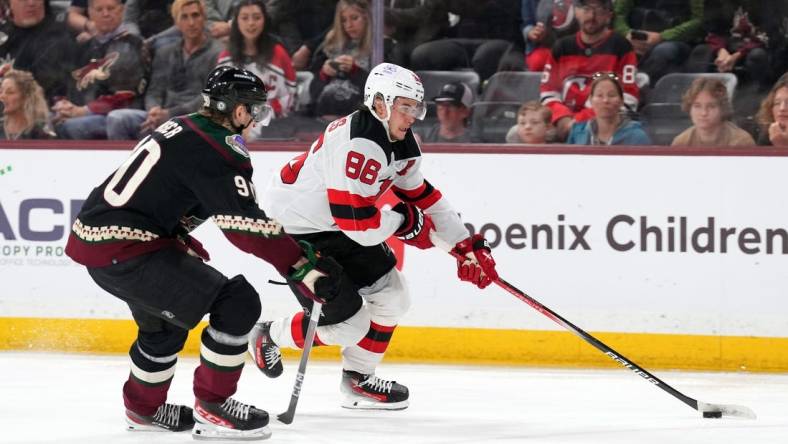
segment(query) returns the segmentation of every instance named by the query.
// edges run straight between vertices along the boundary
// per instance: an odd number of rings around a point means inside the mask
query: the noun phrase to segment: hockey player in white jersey
[[[321,253],[331,256],[344,267],[345,274],[338,297],[324,305],[313,345],[341,345],[343,372],[340,388],[344,395],[343,408],[398,410],[408,407],[409,392],[404,385],[377,377],[375,371],[385,352],[396,326],[411,304],[403,275],[395,267],[396,259],[384,241],[393,235],[408,244],[424,249],[433,247],[430,230],[468,259],[458,262],[458,278],[484,288],[498,277],[488,243],[479,235],[470,236],[456,212],[438,190],[425,180],[420,171],[421,151],[410,128],[416,119],[424,119],[425,111],[423,85],[415,73],[394,64],[384,63],[373,68],[365,84],[364,108],[332,122],[308,151],[290,161],[272,181],[262,200],[265,212],[280,222],[292,237],[309,241]],[[280,376],[283,370],[279,347],[302,348],[308,320],[303,311],[286,318],[257,324],[250,335],[249,350],[261,371],[270,377]],[[374,204],[390,188],[402,201],[389,210],[378,210]],[[311,305],[309,298],[297,296],[306,312]]]

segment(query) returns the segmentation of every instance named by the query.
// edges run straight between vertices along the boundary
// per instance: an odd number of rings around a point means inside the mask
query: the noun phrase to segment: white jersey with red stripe
[[[403,216],[395,211],[377,209],[376,202],[390,188],[402,200],[416,205],[432,217],[439,237],[452,245],[468,237],[468,233],[459,216],[438,190],[425,180],[420,171],[421,151],[410,129],[403,141],[390,142],[384,126],[367,111],[358,111],[331,123],[308,151],[291,160],[272,180],[262,199],[264,211],[284,226],[287,233],[300,234],[340,230],[361,245],[375,245],[383,242],[393,234],[403,222]]]

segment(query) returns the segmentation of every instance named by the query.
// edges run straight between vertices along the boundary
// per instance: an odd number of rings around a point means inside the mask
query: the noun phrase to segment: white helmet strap
[[[389,128],[389,120],[391,116],[392,112],[392,105],[388,103],[382,95],[383,94],[377,93],[372,103],[373,107],[371,111],[372,115],[383,125],[389,142],[394,142],[397,140],[392,139]],[[375,101],[379,98],[384,105],[386,112],[385,117],[380,117],[375,107]]]

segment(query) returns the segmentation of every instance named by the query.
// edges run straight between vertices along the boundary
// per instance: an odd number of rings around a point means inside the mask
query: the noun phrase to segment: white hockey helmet
[[[412,71],[397,65],[389,63],[381,63],[373,68],[370,72],[365,84],[364,95],[364,104],[378,120],[385,123],[391,115],[391,109],[396,98],[401,97],[415,100],[420,103],[412,112],[412,116],[422,121],[426,114],[426,108],[424,104],[424,89],[420,78]],[[383,97],[387,110],[386,119],[381,119],[374,111],[373,105],[375,97],[379,94]]]

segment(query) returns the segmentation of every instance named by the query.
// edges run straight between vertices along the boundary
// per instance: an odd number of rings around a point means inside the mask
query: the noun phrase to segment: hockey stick
[[[322,304],[315,300],[313,304],[310,316],[301,357],[289,405],[287,411],[277,415],[277,419],[284,424],[291,424],[294,419],[295,412],[304,378],[309,356],[314,340],[316,332],[316,328],[318,323],[322,308]]]
[[[524,302],[536,310],[576,335],[599,350],[604,354],[624,367],[629,369],[645,380],[667,392],[687,405],[701,413],[703,418],[719,418],[723,416],[729,416],[756,419],[754,411],[743,405],[711,404],[699,401],[680,392],[596,338],[573,324],[500,277],[494,281],[497,285]],[[457,253],[442,240],[433,235],[431,237],[433,244],[446,251],[459,260],[467,260],[467,258]]]

